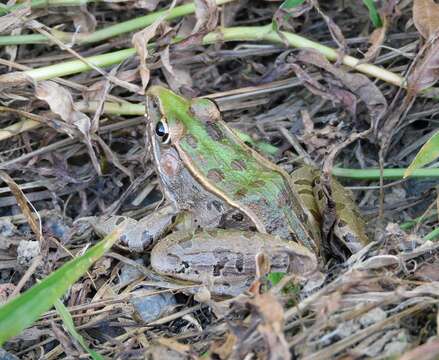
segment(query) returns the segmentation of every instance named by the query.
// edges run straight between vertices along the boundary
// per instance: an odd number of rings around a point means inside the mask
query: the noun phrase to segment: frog
[[[158,273],[175,279],[196,282],[205,282],[207,278],[215,285],[213,290],[221,295],[235,295],[247,288],[256,274],[255,256],[260,252],[267,253],[273,270],[288,272],[305,277],[317,269],[325,240],[321,230],[325,214],[325,194],[319,181],[321,172],[312,166],[302,166],[290,174],[242,140],[234,129],[223,120],[219,108],[215,102],[207,98],[186,98],[163,86],[150,86],[146,94],[146,122],[149,150],[162,192],[169,204],[168,220],[180,214],[190,214],[190,225],[173,231],[167,226],[166,231],[152,239],[151,266]],[[331,179],[331,185],[336,217],[332,232],[348,252],[356,253],[368,242],[364,224],[350,193],[335,179]]]

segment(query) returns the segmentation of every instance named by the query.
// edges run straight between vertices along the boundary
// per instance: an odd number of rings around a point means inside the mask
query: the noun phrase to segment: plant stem
[[[332,170],[333,175],[337,177],[353,179],[358,180],[380,180],[380,169],[358,169],[342,168],[334,167]],[[413,171],[409,178],[430,178],[428,177],[439,178],[439,168],[424,168]],[[406,168],[396,168],[392,169],[385,169],[383,175],[384,179],[389,180],[398,180],[403,178]]]
[[[436,228],[424,237],[425,240],[433,240],[439,237],[439,227],[437,228]]]
[[[220,42],[239,41],[265,41],[277,43],[283,43],[281,36],[272,30],[271,24],[265,26],[224,28],[206,35],[203,40],[204,45]],[[66,62],[26,71],[23,73],[37,81],[50,79],[78,73],[90,70],[88,65],[79,60],[74,60]],[[405,86],[405,81],[403,78],[396,74],[374,65],[368,64],[359,64],[360,60],[349,56],[344,56],[342,62],[346,65],[352,67],[356,70],[398,86]],[[335,50],[292,33],[282,32],[282,35],[290,46],[298,48],[312,48],[320,52],[330,60],[335,61],[338,55]],[[96,66],[103,67],[107,67],[121,62],[135,54],[134,47],[114,52],[85,58],[90,62]],[[0,77],[0,83],[1,81],[3,77]]]
[[[150,25],[167,12],[165,19],[170,20],[190,14],[195,13],[195,7],[194,3],[188,3],[174,8],[170,10],[165,10],[154,12],[145,16],[137,17],[131,20],[126,21],[98,30],[90,34],[83,33],[75,34],[54,30],[52,30],[52,34],[62,41],[68,43],[82,44],[99,42],[107,39],[138,30]],[[29,35],[22,35],[0,36],[0,46],[9,45],[31,44],[40,43],[50,44],[52,42],[45,35],[39,34],[31,34]],[[216,5],[222,5],[236,0],[216,0]]]

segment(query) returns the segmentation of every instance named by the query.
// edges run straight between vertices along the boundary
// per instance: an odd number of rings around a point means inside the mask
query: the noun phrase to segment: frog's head
[[[151,133],[161,145],[176,144],[186,134],[191,133],[195,133],[206,125],[218,121],[221,117],[218,107],[214,101],[203,98],[197,98],[190,100],[178,95],[172,91],[162,86],[151,86],[147,92],[146,97],[147,116],[149,119],[151,129]]]

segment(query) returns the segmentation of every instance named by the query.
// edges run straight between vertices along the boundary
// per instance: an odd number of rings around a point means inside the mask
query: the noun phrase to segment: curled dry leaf
[[[97,24],[97,22],[93,14],[88,11],[86,6],[84,5],[79,7],[79,11],[77,11],[73,17],[74,24],[77,31],[78,32],[83,33],[87,33],[94,32]]]
[[[49,106],[52,112],[60,116],[60,117],[65,123],[62,130],[70,135],[70,136],[75,135],[82,139],[88,149],[90,157],[97,172],[100,174],[100,166],[93,148],[91,141],[91,122],[89,117],[85,114],[75,109],[72,97],[68,90],[54,82],[50,81],[43,81],[38,83],[35,89],[35,96],[39,99],[45,101]],[[72,133],[72,129],[76,130],[74,135]]]
[[[139,70],[142,82],[142,87],[144,91],[149,83],[150,77],[150,71],[147,65],[146,61],[149,55],[148,48],[148,44],[151,39],[156,35],[160,27],[163,23],[168,13],[176,4],[176,0],[173,0],[169,7],[168,11],[165,12],[150,25],[144,29],[134,34],[132,38],[132,42],[135,49],[139,56],[140,60]]]
[[[372,121],[373,126],[375,127],[387,109],[387,101],[377,86],[369,79],[365,75],[349,73],[344,70],[333,65],[319,53],[313,50],[303,50],[297,55],[296,60],[300,63],[311,64],[328,72],[346,88],[350,93],[354,94],[363,101],[369,111]],[[329,93],[333,98],[335,94],[340,102],[349,106],[348,109],[352,109],[351,103],[352,99],[345,91],[339,92],[335,92],[331,90]]]
[[[388,28],[388,21],[386,16],[382,17],[383,25],[380,27],[375,29],[372,33],[369,38],[369,42],[371,45],[364,56],[363,62],[369,62],[376,58],[380,54],[381,47],[384,42],[386,33]]]
[[[180,67],[173,66],[170,61],[169,50],[169,45],[160,53],[160,58],[164,67],[162,69],[167,81],[167,82],[172,90],[177,92],[182,87],[192,87],[192,79],[188,71],[186,71]]]
[[[193,30],[189,36],[185,39],[177,44],[177,48],[185,47],[192,44],[197,44],[201,41],[205,34],[214,30],[218,22],[218,9],[215,0],[195,0],[195,15],[197,20]]]
[[[419,92],[434,85],[439,78],[439,41],[436,40],[431,46],[427,46],[424,57],[417,63],[413,70],[408,79],[408,97],[412,97]]]
[[[436,33],[439,28],[439,5],[433,0],[413,0],[413,19],[415,26],[418,31],[425,39],[429,39]]]
[[[325,22],[330,32],[331,36],[333,39],[337,44],[342,51],[344,51],[347,47],[346,39],[345,38],[341,30],[337,24],[329,17],[322,11],[317,0],[309,0]]]

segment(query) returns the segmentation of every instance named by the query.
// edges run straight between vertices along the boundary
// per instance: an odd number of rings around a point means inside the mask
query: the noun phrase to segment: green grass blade
[[[56,301],[66,292],[69,287],[85,274],[89,267],[105,253],[119,238],[121,231],[120,227],[91,248],[83,255],[71,260],[39,283],[7,303],[0,308],[0,346],[7,340],[16,335],[29,326],[43,313],[51,308]]]
[[[305,0],[285,0],[280,6],[281,9],[288,9],[293,8],[304,3]]]
[[[380,27],[382,26],[382,22],[380,16],[376,7],[375,4],[374,0],[363,0],[363,2],[368,9],[369,13],[369,16],[375,28],[376,27]]]
[[[68,310],[58,298],[54,304],[56,309],[62,320],[65,327],[69,333],[83,348],[92,358],[94,360],[105,360],[102,356],[96,352],[90,349],[82,336],[77,331],[74,324],[73,319],[70,314]]]
[[[437,131],[422,147],[418,153],[415,158],[407,169],[404,174],[404,179],[412,174],[414,170],[418,169],[431,162],[439,158],[439,131]]]

